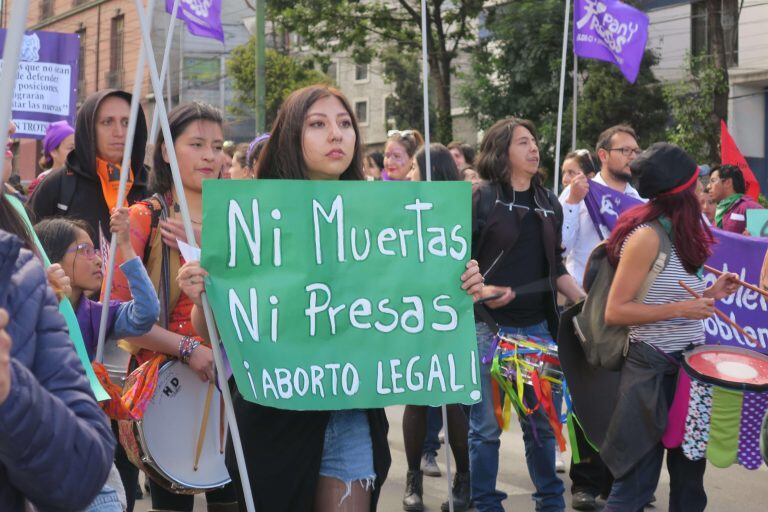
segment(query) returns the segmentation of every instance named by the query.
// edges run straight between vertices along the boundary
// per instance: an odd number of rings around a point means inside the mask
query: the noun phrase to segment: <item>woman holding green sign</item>
[[[233,399],[256,509],[267,511],[349,511],[376,510],[379,493],[387,475],[391,461],[387,440],[388,424],[384,409],[329,411],[297,411],[281,410],[251,403],[236,392]],[[357,123],[347,100],[337,89],[318,85],[295,91],[283,103],[272,129],[271,137],[261,156],[257,173],[260,179],[333,180],[364,180],[361,139]],[[197,264],[186,264],[177,275],[182,291],[196,303],[192,316],[197,333],[207,333],[200,302],[206,272]],[[482,279],[474,263],[462,277],[467,293],[479,295]]]
[[[160,322],[147,334],[130,339],[130,348],[137,362],[143,363],[160,354],[176,357],[191,368],[201,380],[208,381],[214,378],[212,351],[195,332],[190,317],[193,303],[178,287],[173,277],[184,261],[177,247],[177,239],[186,239],[178,230],[180,215],[177,199],[180,192],[173,186],[166,144],[161,131],[155,146],[149,184],[154,196],[130,206],[131,244],[136,254],[140,255],[161,302]],[[223,144],[223,119],[220,111],[207,104],[192,102],[177,106],[169,114],[168,119],[187,201],[195,230],[199,232],[202,215],[202,182],[207,179],[217,179],[221,171],[220,160]],[[151,479],[150,483],[152,508],[161,510],[192,511],[194,496],[187,494],[174,494]],[[236,510],[235,492],[229,484],[222,489],[206,492],[206,499],[209,507],[225,511]],[[117,269],[114,276],[112,298],[125,302],[131,298],[131,292],[126,275]],[[126,482],[126,491],[130,493],[136,486]],[[118,258],[117,264],[123,263],[122,258]]]

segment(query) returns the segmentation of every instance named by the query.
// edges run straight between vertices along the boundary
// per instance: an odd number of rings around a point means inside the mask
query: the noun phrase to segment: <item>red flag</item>
[[[754,174],[728,131],[726,123],[721,119],[721,135],[720,139],[721,145],[721,164],[726,165],[726,164],[739,166],[744,176],[746,187],[746,194],[757,200],[761,191],[760,186]]]

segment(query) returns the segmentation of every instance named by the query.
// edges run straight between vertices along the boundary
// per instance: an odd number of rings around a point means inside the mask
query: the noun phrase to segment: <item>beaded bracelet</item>
[[[188,364],[193,351],[201,344],[194,337],[183,336],[179,343],[179,358],[183,364]]]

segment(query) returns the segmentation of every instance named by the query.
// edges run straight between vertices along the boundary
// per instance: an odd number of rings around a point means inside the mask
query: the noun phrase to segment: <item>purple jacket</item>
[[[750,209],[763,209],[763,207],[749,196],[745,194],[735,202],[733,206],[724,214],[722,222],[722,229],[731,232],[742,234],[746,228],[746,211]]]
[[[115,443],[107,418],[96,402],[67,331],[63,317],[59,314],[57,301],[48,286],[45,273],[39,261],[28,250],[22,250],[19,239],[0,230],[0,307],[6,309],[10,318],[6,331],[12,339],[11,358],[11,389],[8,397],[0,406],[0,510],[4,512],[23,511],[26,499],[42,511],[64,511],[81,510],[90,504],[105,482],[113,460]]]

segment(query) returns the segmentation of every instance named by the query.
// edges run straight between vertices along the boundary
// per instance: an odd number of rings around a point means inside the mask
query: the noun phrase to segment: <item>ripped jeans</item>
[[[319,474],[326,477],[334,478],[343,482],[348,486],[342,501],[351,494],[351,487],[353,483],[358,482],[367,490],[373,488],[376,475],[373,464],[373,448],[367,414],[362,410],[343,410],[332,412],[326,428],[322,458]]]

